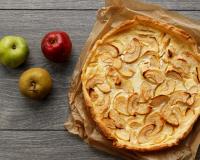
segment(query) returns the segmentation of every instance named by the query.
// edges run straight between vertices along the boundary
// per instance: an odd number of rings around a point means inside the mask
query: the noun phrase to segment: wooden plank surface
[[[118,159],[91,148],[80,139],[65,132],[63,126],[68,110],[68,105],[66,95],[70,82],[70,78],[82,47],[91,29],[95,19],[96,10],[103,5],[103,0],[94,1],[92,0],[37,0],[7,0],[0,3],[0,37],[10,34],[14,34],[23,36],[28,40],[31,52],[26,64],[17,69],[10,69],[0,66],[0,160],[50,160],[87,160],[98,160],[102,159],[107,160],[113,160]],[[52,93],[43,101],[34,101],[21,96],[18,90],[18,79],[20,75],[25,69],[38,66],[46,68],[52,76],[54,81],[54,85]],[[62,65],[51,63],[42,56],[40,48],[40,41],[44,34],[53,30],[65,30],[69,33],[73,42],[73,51],[72,56],[69,62]],[[200,0],[194,0],[144,0],[147,2],[154,2],[167,7],[172,10],[177,10],[181,13],[193,18],[199,19],[200,11]]]
[[[0,136],[0,160],[104,160],[117,160],[117,159],[107,154],[90,147],[88,145],[78,138],[62,131],[33,131],[35,132],[27,131],[1,131]]]
[[[92,0],[80,0],[76,1],[72,0],[28,0],[19,0],[21,1],[15,0],[7,0],[0,4],[0,9],[97,9],[104,5],[104,0],[90,1]],[[145,2],[153,3],[163,5],[163,6],[173,10],[200,10],[199,5],[200,5],[200,1],[198,0],[152,0],[142,0]]]
[[[28,40],[31,52],[26,64],[17,69],[9,69],[4,67],[0,67],[0,104],[1,108],[0,117],[0,129],[4,130],[7,129],[26,129],[43,130],[47,129],[58,130],[64,130],[63,125],[66,118],[68,105],[66,97],[70,82],[70,78],[79,55],[81,48],[86,40],[94,22],[96,11],[91,10],[89,11],[54,11],[36,11],[8,10],[2,11],[1,9],[0,14],[1,23],[0,26],[0,38],[4,35],[11,34],[21,35]],[[46,68],[50,73],[54,80],[54,86],[50,96],[44,101],[34,101],[21,96],[18,90],[18,79],[21,73],[26,69],[32,67],[39,67],[37,66]],[[72,56],[69,62],[63,65],[51,63],[43,57],[40,48],[40,42],[42,37],[47,31],[56,30],[68,30],[73,42],[73,51]],[[182,11],[182,13],[195,18],[198,18],[200,11],[196,11],[190,12]],[[84,14],[84,18],[80,17]]]

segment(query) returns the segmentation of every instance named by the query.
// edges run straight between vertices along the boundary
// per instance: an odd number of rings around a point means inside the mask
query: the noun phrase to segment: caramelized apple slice
[[[157,39],[154,37],[150,37],[146,38],[142,38],[142,41],[141,42],[143,46],[141,52],[142,56],[143,55],[147,52],[152,52],[159,53],[159,47]]]
[[[122,61],[121,60],[116,58],[116,59],[113,60],[113,64],[112,64],[114,68],[119,69],[122,67]]]
[[[128,123],[131,128],[133,129],[137,129],[141,127],[142,125],[142,124],[138,122],[133,120],[134,121],[131,121]]]
[[[115,87],[115,85],[118,86],[120,86],[122,82],[121,79],[120,75],[119,74],[116,69],[117,68],[111,67],[109,67],[107,73],[106,74],[108,82],[110,86]]]
[[[173,92],[174,92],[176,85],[176,81],[172,79],[169,79],[165,81],[156,88],[155,92],[155,96],[162,95],[168,95],[172,93]]]
[[[134,94],[131,95],[128,99],[128,109],[127,107],[128,112],[130,115],[141,114],[141,115],[150,113],[152,108],[149,104],[144,103],[140,103],[138,102],[139,98],[139,96],[138,95],[134,93]]]
[[[86,88],[88,89],[96,87],[95,86],[95,85],[104,83],[105,79],[105,78],[99,75],[95,75],[91,77],[86,83]]]
[[[128,99],[128,106],[127,110],[130,115],[134,115],[136,113],[137,107],[136,105],[139,98],[138,94],[135,93],[131,95]]]
[[[180,73],[177,71],[171,66],[170,66],[166,69],[166,73],[165,73],[167,77],[172,78],[176,80],[182,80],[183,79],[181,73]]]
[[[113,59],[109,53],[105,53],[101,55],[100,54],[99,59],[100,61],[105,63],[107,65],[112,65]]]
[[[123,66],[118,72],[124,77],[128,78],[132,77],[135,73],[132,69],[126,66]]]
[[[173,135],[174,131],[173,126],[172,126],[169,124],[165,123],[162,130],[162,134],[166,134],[165,135],[169,136]]]
[[[114,121],[114,120],[106,118],[102,119],[102,121],[105,125],[107,128],[114,129],[116,128]]]
[[[163,55],[163,54],[167,54],[165,52],[167,48],[168,48],[171,41],[171,39],[168,34],[164,33],[160,36],[162,36],[161,39],[160,48],[161,52],[160,53],[160,57],[164,56]]]
[[[196,67],[196,76],[199,83],[200,83],[200,67],[198,67],[200,66]]]
[[[186,62],[188,61],[182,58],[175,58],[177,59],[173,59],[173,61],[171,61],[174,68],[183,76],[187,76],[190,71],[190,66],[188,62]]]
[[[109,116],[110,119],[111,117],[112,121],[113,119],[116,127],[121,129],[124,128],[125,128],[126,122],[125,123],[124,119],[121,118],[120,115],[116,110],[112,109],[111,111],[110,109]]]
[[[130,132],[124,129],[117,129],[116,131],[116,135],[119,139],[127,141],[129,141],[130,137]]]
[[[89,91],[89,95],[91,99],[92,102],[93,100],[93,102],[97,100],[99,96],[95,91],[95,90],[91,88]]]
[[[125,45],[119,40],[115,40],[109,43],[114,46],[118,49],[119,53],[120,56],[124,51],[125,49]]]
[[[102,45],[98,47],[97,51],[98,55],[99,53],[100,55],[109,53],[112,57],[117,57],[119,53],[118,47],[117,49],[114,45],[108,43],[103,45]]]
[[[172,126],[169,125],[165,123],[158,112],[156,112],[149,115],[148,115],[145,121],[146,124],[140,131],[137,138],[138,139],[138,143],[150,143],[154,144],[156,143],[160,143],[166,139],[167,137],[168,136],[173,134],[173,130]]]
[[[133,38],[133,39],[130,43],[123,56],[122,57],[122,61],[124,61],[126,63],[132,63],[138,59],[140,55],[141,50],[141,46],[139,40],[135,38]]]
[[[167,104],[170,98],[168,96],[164,95],[160,95],[158,96],[157,96],[151,99],[150,105],[153,107],[163,106],[163,105]]]
[[[184,91],[177,91],[175,92],[172,94],[171,93],[169,104],[172,105],[179,103],[177,102],[186,103],[188,99],[188,97],[189,99],[191,95],[189,95],[191,94]]]
[[[187,99],[186,104],[191,106],[192,105],[193,105],[196,100],[196,94],[190,94],[189,98]]]
[[[150,141],[150,144],[153,140],[154,142],[156,138],[157,140],[157,136],[155,139],[155,136],[159,133],[157,128],[155,124],[149,124],[145,126],[140,130],[140,131],[137,137],[138,143],[142,144],[143,143],[149,143]],[[161,127],[160,130],[162,129]],[[161,136],[160,134],[159,136]]]
[[[110,87],[107,83],[102,83],[104,84],[97,84],[97,86],[99,89],[100,90],[105,93],[106,93],[110,92],[111,88]]]
[[[119,113],[126,115],[129,115],[127,109],[128,102],[127,101],[128,98],[126,94],[122,92],[118,93],[114,98],[114,103],[113,101],[114,107]]]
[[[174,48],[170,48],[172,49],[168,49],[163,56],[163,58],[162,58],[164,62],[168,63],[172,61],[175,55],[175,51]]]
[[[160,114],[158,112],[154,112],[148,115],[147,116],[145,119],[145,124],[154,124],[155,125],[154,132],[155,134],[159,132],[160,132],[160,131],[162,128],[164,124],[164,123],[163,119],[162,119]]]
[[[97,101],[99,100],[95,101],[95,103],[97,107],[95,108],[95,112],[100,113],[98,114],[105,113],[107,111],[110,105],[110,97],[107,93],[107,95],[101,94],[103,95],[99,95],[99,99],[101,99],[101,101]]]
[[[183,115],[182,115],[180,107],[181,107],[180,104],[177,104],[173,105],[172,106],[170,105],[166,106],[162,111],[162,117],[169,123],[174,126],[178,126],[180,123],[183,117]]]
[[[165,76],[164,75],[161,71],[157,70],[149,70],[151,69],[148,70],[144,72],[143,71],[143,76],[146,80],[150,82],[150,83],[157,84],[163,83],[164,79],[165,81]]]
[[[158,56],[154,54],[155,55],[150,54],[152,55],[150,58],[150,66],[157,68],[160,68],[160,64]]]
[[[143,103],[138,103],[137,106],[138,104],[136,112],[138,114],[144,115],[147,114],[151,112],[152,108],[149,104]]]
[[[153,97],[155,87],[154,87],[147,82],[145,80],[141,85],[141,90],[140,91],[142,100],[146,101],[145,102],[149,100],[149,99]]]

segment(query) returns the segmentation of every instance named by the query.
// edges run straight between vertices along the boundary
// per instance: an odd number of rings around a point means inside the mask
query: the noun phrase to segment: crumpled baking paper
[[[82,92],[81,79],[80,81],[82,67],[93,45],[97,39],[101,38],[104,34],[117,25],[126,20],[131,19],[136,15],[145,15],[156,19],[165,22],[169,23],[184,29],[195,37],[198,43],[198,46],[200,46],[200,21],[190,19],[186,17],[175,12],[169,11],[157,5],[143,3],[136,0],[105,0],[105,7],[101,8],[98,12],[96,21],[87,41],[86,42],[81,53],[73,74],[71,86],[68,95],[70,107],[70,113],[67,120],[64,125],[67,130],[72,133],[81,137],[85,142],[98,149],[127,160],[191,160],[195,159],[195,157],[200,141],[200,120],[196,123],[192,131],[185,140],[182,141],[180,145],[164,150],[160,151],[143,153],[130,151],[123,149],[118,149],[113,147],[111,142],[104,137],[99,131],[97,127],[91,118],[90,115],[85,106],[84,98]]]

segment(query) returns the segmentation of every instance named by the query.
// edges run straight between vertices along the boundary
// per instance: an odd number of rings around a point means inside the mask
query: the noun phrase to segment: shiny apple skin
[[[24,63],[27,58],[29,53],[29,49],[27,41],[22,37],[18,36],[17,36],[7,35],[9,36],[4,36],[0,41],[0,63],[8,67],[12,68],[16,68],[22,64]]]
[[[41,46],[42,51],[45,57],[50,60],[57,63],[64,62],[68,60],[71,54],[72,47],[72,43],[69,36],[66,32],[60,31],[53,31],[55,32],[50,32],[47,34],[45,36],[42,41]]]

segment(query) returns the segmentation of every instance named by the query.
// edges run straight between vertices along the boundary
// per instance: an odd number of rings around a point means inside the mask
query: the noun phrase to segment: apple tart
[[[103,135],[112,141],[114,146],[118,148],[123,148],[140,151],[149,151],[158,150],[176,145],[189,134],[200,113],[200,57],[195,39],[185,31],[174,26],[143,16],[135,16],[134,19],[124,22],[108,32],[101,39],[96,41],[84,65],[82,72],[82,88],[86,104],[93,118]]]

